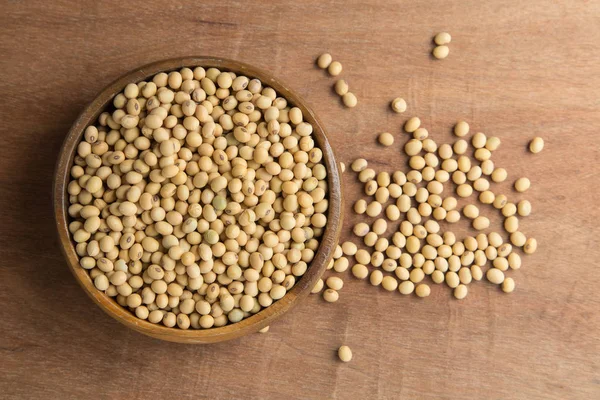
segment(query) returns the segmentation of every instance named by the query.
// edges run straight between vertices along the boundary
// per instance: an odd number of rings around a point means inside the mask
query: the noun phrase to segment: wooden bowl
[[[104,89],[80,115],[71,128],[63,144],[56,168],[54,184],[54,208],[57,227],[62,249],[72,273],[85,291],[100,308],[121,323],[141,333],[163,340],[185,343],[212,343],[233,339],[259,330],[269,325],[307,296],[326,268],[331,259],[340,235],[342,223],[342,200],[340,176],[333,152],[327,140],[324,128],[314,113],[298,95],[285,84],[273,77],[265,71],[236,61],[209,57],[186,57],[157,62],[137,69],[121,77]],[[306,121],[311,123],[314,128],[313,135],[318,145],[322,150],[327,171],[329,208],[327,214],[328,221],[315,256],[306,272],[287,294],[267,308],[237,323],[216,328],[182,330],[178,328],[171,328],[141,320],[104,293],[96,289],[87,271],[80,267],[79,260],[68,230],[69,223],[67,185],[70,179],[70,172],[77,146],[87,126],[96,122],[98,115],[109,107],[114,96],[123,90],[127,83],[142,81],[160,72],[166,72],[186,67],[194,68],[198,66],[206,68],[213,67],[260,79],[265,84],[273,88],[291,103],[301,109]]]

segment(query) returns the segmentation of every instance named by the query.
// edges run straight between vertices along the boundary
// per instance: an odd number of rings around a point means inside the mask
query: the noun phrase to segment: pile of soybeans
[[[323,298],[329,302],[336,302],[344,285],[343,279],[335,274],[351,269],[353,276],[359,279],[368,279],[373,286],[381,286],[386,290],[426,297],[430,295],[431,289],[425,279],[428,275],[434,284],[446,283],[457,299],[464,299],[468,293],[468,285],[485,277],[489,282],[499,285],[506,294],[515,290],[515,281],[506,275],[509,269],[519,269],[522,263],[521,256],[514,250],[519,247],[524,254],[531,254],[537,250],[537,241],[520,230],[518,218],[530,216],[533,207],[527,199],[514,204],[507,195],[493,192],[490,184],[504,182],[508,177],[507,170],[494,164],[492,154],[501,146],[500,138],[477,132],[469,137],[470,129],[468,122],[460,121],[454,126],[455,143],[438,145],[430,136],[418,117],[411,117],[404,123],[404,131],[412,136],[403,149],[408,159],[408,169],[391,172],[373,170],[365,159],[355,159],[350,166],[364,185],[365,198],[356,200],[353,204],[354,213],[361,216],[353,228],[353,235],[365,244],[359,248],[356,241],[346,241],[337,247],[324,279],[319,280],[313,289],[313,293],[323,292]],[[504,220],[504,228],[509,234],[507,242],[497,231],[488,232],[491,220],[474,204],[468,204],[458,210],[459,199],[476,196],[481,204],[491,206],[500,212]],[[441,221],[451,224],[457,223],[463,215],[469,220],[477,235],[459,238],[450,230],[442,231]],[[383,132],[376,137],[379,144],[388,148],[395,143],[394,134]],[[407,108],[407,102],[399,96],[390,103],[392,111],[403,114]],[[539,153],[544,147],[543,138],[536,137],[530,141],[529,149],[531,153]],[[524,177],[513,182],[516,192],[526,192],[530,186],[530,180]],[[321,69],[331,65],[332,56],[326,52],[316,62]],[[450,34],[440,33],[434,39],[439,48],[450,42]],[[340,79],[334,86],[336,92],[341,95],[347,91],[347,84]],[[447,193],[449,185],[457,197]],[[345,171],[345,164],[341,162],[341,171]]]
[[[70,224],[69,228],[82,268],[88,271],[96,287],[143,320],[170,327],[201,329],[236,323],[281,299],[305,273],[317,250],[327,219],[327,175],[322,152],[315,143],[312,124],[304,122],[302,112],[259,80],[212,68],[197,68],[158,74],[148,81],[128,84],[112,101],[113,110],[101,113],[96,124],[88,126],[77,150],[68,187]]]
[[[404,124],[404,130],[413,136],[404,146],[409,168],[391,173],[373,170],[365,159],[354,160],[351,167],[364,187],[365,199],[356,200],[353,205],[354,212],[364,217],[353,226],[353,234],[361,240],[366,248],[360,248],[352,240],[339,245],[328,269],[340,273],[350,268],[354,277],[369,280],[372,285],[407,295],[414,292],[419,297],[429,297],[432,288],[424,281],[428,275],[434,284],[447,284],[457,299],[464,299],[468,293],[468,285],[485,277],[489,282],[499,285],[504,292],[509,293],[515,289],[515,281],[505,274],[510,269],[519,269],[523,261],[514,248],[521,248],[524,254],[531,254],[536,251],[538,241],[519,230],[519,217],[528,217],[533,209],[529,200],[522,200],[515,204],[505,195],[492,192],[490,182],[501,183],[509,176],[504,168],[496,167],[491,158],[500,145],[500,139],[477,131],[468,141],[469,125],[462,120],[454,126],[455,142],[438,146],[416,116],[412,117]],[[504,241],[501,234],[495,231],[485,232],[490,226],[490,221],[475,204],[467,204],[461,210],[457,209],[458,199],[451,195],[445,195],[445,183],[452,186],[458,198],[466,198],[475,195],[482,204],[491,206],[499,211],[504,219],[504,228],[509,234],[509,241]],[[343,279],[333,275],[318,282],[312,293],[317,293],[327,286],[322,295],[327,302],[336,302],[343,285]],[[442,232],[439,222],[456,223],[461,219],[461,215],[469,219],[472,226],[479,234],[458,239],[452,231]],[[531,184],[527,178],[519,178],[513,183],[516,192],[525,192]],[[387,147],[395,142],[392,134],[385,132],[378,135],[378,143]],[[543,140],[538,137],[530,142],[530,152],[537,153],[543,149]],[[397,104],[404,103],[401,98],[392,101],[392,109],[398,112]],[[390,236],[388,226],[398,223],[397,229]],[[347,258],[354,257],[354,264]]]

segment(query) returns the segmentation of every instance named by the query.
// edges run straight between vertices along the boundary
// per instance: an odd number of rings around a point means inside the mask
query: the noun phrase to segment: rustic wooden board
[[[172,2],[14,1],[0,1],[0,86],[2,94],[0,164],[0,321],[0,392],[3,398],[240,398],[251,399],[450,398],[537,399],[594,398],[600,396],[599,239],[600,83],[600,4],[596,1],[483,1],[245,2]],[[206,346],[167,344],[132,332],[108,317],[88,299],[72,277],[62,257],[52,217],[51,186],[54,164],[64,136],[79,112],[110,81],[141,64],[182,55],[211,55],[237,59],[271,71],[303,96],[324,122],[339,160],[349,162],[360,155],[373,160],[377,169],[393,171],[407,163],[399,149],[406,139],[400,128],[408,116],[418,115],[437,141],[451,140],[450,128],[459,117],[468,120],[473,128],[501,138],[503,142],[493,160],[508,169],[511,178],[528,175],[533,188],[519,197],[505,183],[496,189],[533,202],[534,214],[521,222],[525,232],[538,238],[539,252],[525,260],[522,270],[512,272],[518,288],[509,296],[487,283],[472,284],[466,300],[454,301],[448,288],[435,286],[427,300],[384,292],[348,277],[338,304],[325,304],[317,295],[309,298],[264,334],[255,334],[232,342]],[[342,74],[360,100],[357,109],[345,110],[330,89],[334,81],[313,65],[315,57],[328,50],[345,66]],[[444,62],[431,59],[431,36],[444,29],[452,33],[451,54]],[[546,150],[535,157],[527,153],[526,144],[535,134],[546,138]],[[336,361],[335,350],[343,342],[353,347],[355,359],[347,365]],[[388,101],[402,95],[410,106],[404,117],[389,112]],[[375,143],[376,133],[385,130],[396,134],[397,146],[385,149]],[[361,190],[352,173],[344,174],[346,199],[357,198]],[[348,201],[345,239],[352,224],[360,220],[351,214]],[[497,213],[484,209],[497,228]],[[459,233],[472,232],[461,222]]]

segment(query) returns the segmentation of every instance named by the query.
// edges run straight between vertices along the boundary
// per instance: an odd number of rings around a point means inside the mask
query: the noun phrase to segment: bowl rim
[[[103,89],[75,120],[62,144],[55,170],[53,188],[54,214],[62,252],[73,275],[90,298],[105,312],[124,325],[148,336],[173,342],[192,343],[213,343],[237,338],[264,328],[292,308],[310,292],[325,270],[332,257],[340,236],[343,218],[342,201],[342,184],[333,150],[328,142],[325,129],[313,110],[307,105],[306,101],[284,83],[266,71],[242,62],[219,57],[203,56],[188,56],[157,61],[135,69],[119,77]],[[303,276],[283,298],[257,313],[236,323],[209,329],[191,329],[185,330],[175,327],[171,328],[140,319],[103,292],[96,289],[88,272],[81,267],[68,228],[69,223],[67,186],[70,179],[70,171],[77,148],[86,127],[90,124],[95,123],[98,117],[110,104],[115,95],[122,91],[128,83],[142,81],[160,72],[169,72],[186,67],[193,68],[199,66],[207,69],[213,67],[260,79],[263,84],[271,87],[290,103],[301,109],[305,120],[313,125],[313,136],[323,154],[323,161],[327,170],[328,200],[327,223],[314,258]]]

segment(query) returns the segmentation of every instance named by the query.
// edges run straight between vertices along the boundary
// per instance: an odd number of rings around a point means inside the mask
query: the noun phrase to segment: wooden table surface
[[[207,398],[214,399],[348,399],[393,398],[588,399],[600,397],[599,201],[600,155],[600,4],[597,0],[409,1],[195,2],[2,0],[0,19],[0,132],[4,144],[0,147],[0,397],[11,399]],[[103,87],[122,74],[144,63],[184,55],[212,55],[237,59],[270,70],[305,97],[324,122],[339,160],[347,163],[359,156],[368,157],[379,171],[405,168],[407,158],[399,151],[407,136],[400,128],[408,116],[418,115],[438,143],[451,140],[450,129],[457,119],[467,119],[474,130],[501,137],[502,145],[492,159],[508,169],[511,181],[494,187],[515,200],[530,199],[535,212],[521,221],[524,232],[538,239],[538,253],[524,258],[524,268],[510,272],[518,288],[509,296],[487,282],[472,283],[467,299],[456,302],[447,286],[435,286],[426,300],[389,293],[348,276],[339,302],[330,305],[314,295],[279,321],[267,334],[255,334],[232,342],[206,346],[165,343],[129,331],[94,306],[73,279],[60,252],[52,216],[51,189],[54,165],[64,136],[79,112]],[[345,66],[342,74],[360,101],[355,110],[344,109],[331,89],[334,80],[313,66],[316,56],[327,50]],[[346,215],[344,239],[351,239],[350,227],[360,219],[351,213],[351,200],[361,196],[355,175],[345,173]],[[450,56],[441,62],[430,58],[432,35],[444,29],[453,35]],[[533,187],[523,196],[512,192],[509,183],[521,175],[530,177]],[[529,138],[543,136],[547,147],[536,157],[525,151]],[[403,115],[392,114],[387,104],[398,95],[408,100],[408,111]],[[396,145],[385,149],[375,143],[377,133],[386,130],[396,135]],[[355,351],[352,363],[338,362],[335,349],[345,343]],[[461,236],[472,232],[463,220],[454,228]],[[495,229],[500,229],[498,214],[485,207]]]

